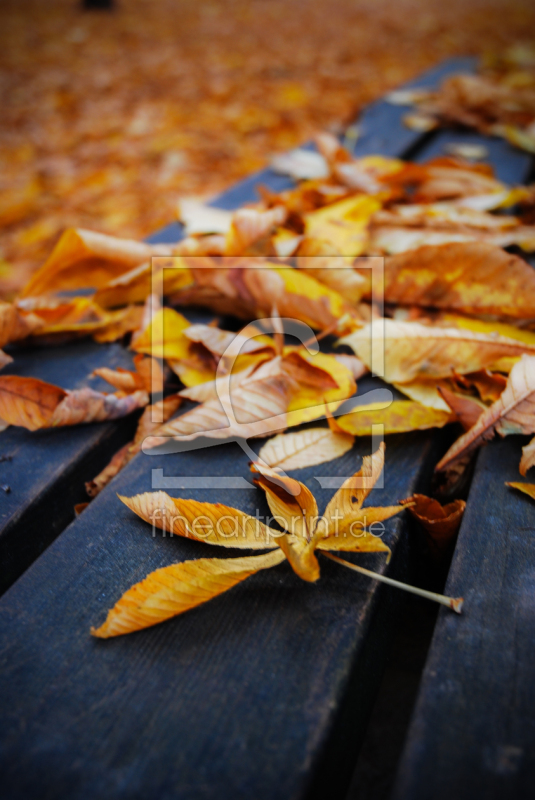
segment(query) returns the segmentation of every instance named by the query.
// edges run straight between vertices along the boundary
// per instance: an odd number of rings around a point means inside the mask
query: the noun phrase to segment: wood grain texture
[[[535,772],[535,690],[533,676],[535,657],[535,505],[531,499],[505,486],[503,482],[517,480],[520,445],[528,441],[527,437],[513,436],[501,441],[494,441],[481,451],[445,592],[465,596],[465,604],[460,618],[440,612],[398,776],[394,800],[472,800],[478,798],[501,800],[532,798]]]
[[[156,458],[140,454],[0,600],[2,627],[0,635],[0,768],[3,798],[47,796],[51,797],[268,798],[304,797],[311,785],[345,701],[352,673],[359,672],[356,702],[368,706],[371,673],[362,664],[372,664],[372,681],[381,671],[365,645],[382,591],[374,584],[322,559],[322,577],[316,586],[300,581],[286,564],[254,577],[206,605],[152,629],[113,640],[99,642],[89,636],[90,625],[99,623],[124,590],[154,569],[184,559],[229,553],[191,541],[151,536],[151,528],[131,513],[114,495],[151,490],[151,469],[159,468],[178,485],[195,475],[249,478],[246,458],[236,444]],[[418,434],[389,438],[385,489],[375,492],[374,502],[387,505],[414,492],[433,461],[431,438]],[[255,515],[268,513],[261,491],[254,489],[173,489],[172,494],[209,501],[222,500]],[[319,489],[314,475],[346,475],[356,470],[367,443],[359,442],[358,447],[324,469],[301,470],[298,475],[315,493],[322,509],[333,491]],[[403,534],[402,517],[387,521],[387,542],[395,551]],[[361,556],[357,561],[374,569],[384,569],[384,556]],[[349,769],[340,749],[327,766]],[[359,738],[352,719],[344,754]],[[407,565],[398,557],[393,574],[407,576]],[[389,594],[393,613],[401,597]]]
[[[479,453],[445,594],[465,596],[462,618],[440,612],[396,782],[393,800],[471,800],[479,798],[502,800],[532,798],[535,775],[535,692],[532,673],[535,655],[535,503],[506,487],[504,482],[519,480],[518,468],[522,447],[530,437],[511,436],[488,444]],[[498,177],[513,184],[528,180],[533,159],[500,140],[459,132],[455,140],[486,144]],[[450,134],[444,131],[426,146],[423,155],[439,155]]]
[[[249,479],[245,456],[236,444],[218,444],[207,449],[167,456],[139,455],[59,537],[0,600],[0,778],[3,800],[38,798],[80,800],[157,797],[161,800],[266,800],[343,797],[362,736],[402,598],[395,590],[371,582],[322,558],[322,577],[315,586],[299,580],[286,564],[254,577],[208,604],[157,627],[107,642],[89,637],[89,625],[98,625],[124,590],[159,566],[207,555],[207,545],[173,538],[151,537],[151,528],[132,514],[115,496],[151,490],[153,470],[160,470],[171,494],[238,506],[250,514],[268,512],[262,495],[257,489],[210,489],[210,477]],[[388,436],[385,488],[374,492],[373,501],[385,506],[418,491],[425,491],[438,455],[445,450],[444,433]],[[361,440],[338,461],[294,473],[314,491],[322,510],[334,490],[320,488],[316,477],[353,474],[370,448],[369,440]],[[385,104],[381,145],[369,130],[369,150],[400,155],[420,138],[402,127],[398,108]],[[386,541],[394,551],[388,573],[404,580],[411,576],[404,515],[387,521]],[[272,172],[243,182],[237,192],[213,202],[221,207],[234,207],[254,198],[254,186],[263,180],[274,187]],[[385,569],[384,556],[350,556],[370,569]],[[159,241],[176,240],[177,225],[157,234]],[[451,64],[434,73],[434,80],[455,69]],[[188,489],[192,476],[200,476],[196,488]],[[373,386],[361,381],[361,393]]]
[[[135,429],[137,414],[117,422],[33,432],[13,426],[0,433],[0,483],[10,487],[9,493],[1,492],[0,502],[0,594],[11,584],[74,518],[74,504],[88,500],[82,485],[105,466],[108,456],[129,439]],[[132,356],[118,344],[99,345],[89,340],[65,346],[12,350],[16,360],[1,373],[36,377],[68,389],[89,385],[96,389],[110,391],[109,385],[98,379],[88,379],[92,370],[100,366],[131,367]]]

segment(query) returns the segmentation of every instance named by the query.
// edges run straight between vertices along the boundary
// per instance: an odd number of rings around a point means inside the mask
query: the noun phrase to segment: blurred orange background
[[[113,12],[86,12],[75,0],[3,0],[0,16],[0,64],[3,102],[0,124],[0,290],[9,298],[41,262],[65,227],[78,226],[140,239],[176,217],[177,199],[185,196],[208,197],[265,164],[275,154],[302,142],[321,129],[338,130],[354,118],[361,106],[448,56],[495,52],[525,39],[535,28],[535,3],[516,0],[208,0],[117,0]]]

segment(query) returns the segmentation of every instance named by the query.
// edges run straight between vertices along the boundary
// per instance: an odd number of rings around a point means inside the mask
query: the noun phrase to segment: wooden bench
[[[182,480],[195,476],[248,477],[247,462],[236,443],[164,457],[139,454],[68,528],[80,481],[91,477],[130,434],[128,421],[68,431],[12,435],[13,460],[0,463],[1,479],[12,486],[9,517],[0,532],[0,553],[10,566],[5,586],[21,575],[0,600],[0,781],[2,798],[179,798],[183,800],[344,798],[403,599],[400,592],[356,576],[322,559],[322,577],[316,586],[301,582],[286,565],[258,575],[214,601],[170,622],[128,637],[99,642],[89,636],[89,629],[130,585],[160,566],[206,555],[206,546],[189,540],[152,537],[149,527],[131,514],[115,496],[151,490],[153,469],[173,480],[172,495],[238,506],[251,514],[268,512],[257,489],[215,489],[180,489]],[[447,446],[448,433],[426,432],[388,437],[387,469],[380,503],[386,505],[428,488],[433,466]],[[424,160],[456,136],[446,131],[428,136],[409,131],[402,123],[403,110],[379,101],[363,114],[356,155],[378,152]],[[77,344],[55,354],[29,352],[15,363],[17,370],[68,386],[78,385],[98,363],[124,363],[130,356],[119,348]],[[407,581],[411,576],[413,563],[405,515],[388,521],[386,539],[394,554],[389,565],[379,556],[358,557],[361,564]],[[298,476],[316,493],[321,511],[333,491],[319,488],[315,475],[350,475],[371,446],[361,439],[346,456],[330,464],[299,471]],[[267,170],[233,188],[213,203],[231,209],[254,199],[254,186],[260,182],[280,191],[288,182]],[[492,142],[491,158],[503,180],[521,180],[529,161],[501,142]],[[432,86],[447,74],[472,67],[473,61],[458,59],[439,67],[411,85]],[[440,616],[432,657],[447,637],[458,636],[459,617]],[[455,587],[467,596],[466,625],[471,620],[469,582],[456,557],[452,574]],[[418,769],[403,769],[398,786],[399,797],[432,796],[411,794]],[[173,242],[181,235],[179,225],[171,225],[151,241]],[[423,745],[413,725],[406,762],[415,763],[413,749]],[[459,554],[465,540],[467,520],[477,513],[477,494],[461,532]],[[359,385],[360,394],[377,385],[370,378]],[[480,604],[497,602],[486,588]],[[441,720],[448,726],[447,712],[443,707]],[[472,492],[479,485],[479,465]],[[435,723],[431,712],[426,727]]]

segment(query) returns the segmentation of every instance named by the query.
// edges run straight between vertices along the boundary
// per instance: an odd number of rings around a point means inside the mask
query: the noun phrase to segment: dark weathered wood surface
[[[182,488],[194,476],[247,477],[247,460],[235,443],[173,456],[138,456],[26,572],[0,600],[0,778],[3,798],[104,798],[257,799],[342,797],[381,672],[384,653],[401,599],[398,594],[322,559],[322,577],[316,586],[303,583],[284,565],[256,576],[206,605],[153,629],[110,641],[94,641],[88,633],[127,587],[160,565],[216,553],[213,547],[175,538],[151,538],[151,529],[125,508],[115,496],[116,491],[131,494],[152,489],[152,470],[159,469],[178,486],[170,494],[236,505],[251,513],[267,511],[258,490]],[[417,434],[388,437],[385,489],[375,491],[370,499],[383,506],[426,487],[443,440],[440,434]],[[309,484],[323,508],[332,491],[319,488],[315,476],[352,474],[371,445],[364,439],[343,458],[319,468],[299,471],[298,477]],[[410,572],[404,516],[387,523],[387,539],[395,552],[388,573],[406,579]],[[401,155],[418,137],[401,127],[399,109],[388,105],[393,117],[382,120],[396,146],[382,151]],[[232,205],[249,201],[256,182],[273,182],[268,172],[243,184]],[[357,561],[374,569],[384,569],[384,556],[360,556]],[[176,227],[160,234],[174,240]]]
[[[132,436],[137,416],[116,422],[35,432],[12,426],[0,434],[0,484],[9,487],[9,493],[0,492],[0,594],[6,589],[74,518],[74,504],[88,499],[84,489],[84,481],[89,480],[105,466],[110,455]],[[103,366],[132,367],[132,356],[119,344],[99,345],[90,340],[57,347],[12,350],[15,360],[1,373],[35,377],[71,390],[87,385],[98,390],[110,391],[110,386],[100,379],[88,379],[93,369]]]
[[[2,598],[0,645],[0,719],[2,796],[92,798],[97,797],[222,798],[294,798],[315,787],[315,771],[346,697],[351,677],[358,669],[357,696],[351,704],[365,714],[370,684],[379,674],[378,654],[365,648],[370,631],[383,649],[387,629],[375,626],[375,615],[382,591],[373,583],[322,559],[322,579],[315,585],[306,584],[293,575],[287,564],[262,573],[206,605],[158,627],[107,642],[91,639],[88,626],[99,623],[124,590],[155,568],[189,558],[234,554],[189,541],[151,536],[151,528],[126,509],[114,495],[152,490],[151,469],[162,468],[166,476],[223,476],[248,476],[247,459],[236,445],[222,445],[208,450],[162,457],[138,456],[125,470],[49,548]],[[386,488],[371,495],[378,504],[390,504],[414,491],[433,460],[429,436],[389,437]],[[221,500],[251,513],[268,511],[258,489],[241,490],[173,489],[171,494],[211,501]],[[368,443],[364,443],[328,468],[299,471],[324,506],[332,491],[319,489],[313,475],[347,475],[354,471]],[[388,540],[395,550],[404,530],[401,517],[388,524]],[[344,755],[359,743],[354,721],[343,743]],[[358,561],[374,569],[384,569],[384,556],[360,557]],[[393,573],[406,576],[405,554],[398,552]],[[391,624],[399,596],[391,591],[386,600]],[[338,765],[347,781],[349,765],[344,757]],[[340,780],[338,770],[328,776]]]
[[[394,792],[395,800],[489,799],[532,798],[535,775],[535,684],[532,676],[535,653],[535,504],[504,485],[505,481],[521,481],[518,468],[524,437],[511,436],[501,441],[494,441],[478,454],[467,505],[446,588],[446,594],[466,597],[462,618],[440,611]],[[499,178],[518,183],[528,179],[533,159],[502,141],[460,133],[456,139],[486,143]],[[437,139],[428,146],[427,153],[439,154]]]
[[[519,481],[518,466],[522,436],[490,443],[479,455],[477,467],[445,592],[466,597],[463,615],[459,618],[440,613],[398,777],[394,800],[472,800],[479,797],[488,800],[527,800],[533,797],[535,768],[535,508],[532,500],[504,486],[504,481]]]

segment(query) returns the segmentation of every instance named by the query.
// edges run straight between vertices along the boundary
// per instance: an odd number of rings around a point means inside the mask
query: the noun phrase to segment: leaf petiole
[[[449,608],[459,614],[461,614],[464,601],[463,597],[455,598],[449,597],[412,586],[366,569],[356,565],[330,553],[323,551],[319,551],[321,555],[330,559],[354,571],[372,578],[378,581],[439,603]]]

